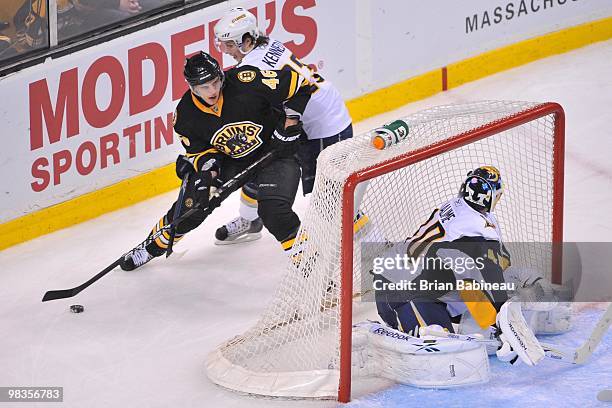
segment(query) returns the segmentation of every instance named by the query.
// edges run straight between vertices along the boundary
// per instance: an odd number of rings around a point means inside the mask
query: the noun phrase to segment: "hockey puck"
[[[81,305],[75,304],[70,306],[70,311],[73,313],[81,313],[84,311],[84,307]]]

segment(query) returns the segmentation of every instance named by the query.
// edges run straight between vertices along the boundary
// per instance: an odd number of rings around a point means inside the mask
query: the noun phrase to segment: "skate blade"
[[[231,240],[226,240],[222,241],[216,239],[214,243],[216,245],[230,245],[237,244],[254,241],[260,239],[263,235],[259,232],[255,233],[251,233],[243,235],[235,239]]]

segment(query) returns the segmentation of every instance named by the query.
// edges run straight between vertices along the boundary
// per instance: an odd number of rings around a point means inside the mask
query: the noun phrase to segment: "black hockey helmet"
[[[189,85],[192,86],[200,85],[208,82],[218,77],[223,81],[224,77],[224,74],[218,62],[211,56],[205,52],[201,51],[200,52],[188,58],[187,58],[184,69],[184,76]]]
[[[467,204],[478,211],[492,212],[503,193],[504,187],[501,175],[498,169],[492,166],[481,166],[469,172],[461,186],[459,196],[463,198]]]

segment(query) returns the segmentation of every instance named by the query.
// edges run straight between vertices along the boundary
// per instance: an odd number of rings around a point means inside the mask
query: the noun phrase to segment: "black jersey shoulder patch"
[[[237,77],[241,82],[245,83],[252,82],[256,77],[256,72],[252,70],[244,70],[246,71],[241,71],[237,73]]]

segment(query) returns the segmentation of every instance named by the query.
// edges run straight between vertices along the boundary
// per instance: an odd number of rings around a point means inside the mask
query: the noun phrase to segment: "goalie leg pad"
[[[384,326],[376,322],[357,323],[353,328],[353,338],[352,363],[355,374],[359,376],[380,376],[404,384],[428,388],[448,388],[467,385],[481,384],[487,382],[490,376],[488,357],[485,349],[481,344],[444,338],[428,339],[417,338]]]
[[[511,351],[514,351],[523,362],[530,366],[535,365],[545,357],[545,352],[536,337],[527,324],[522,313],[521,306],[521,302],[511,300],[504,303],[496,317],[497,325],[501,332],[499,338],[502,342],[502,347],[497,353],[499,359],[506,362],[505,356],[509,356]]]

